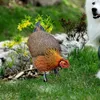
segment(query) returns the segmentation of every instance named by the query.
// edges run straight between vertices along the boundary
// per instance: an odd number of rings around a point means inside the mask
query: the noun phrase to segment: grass
[[[79,8],[75,8],[70,5],[68,5],[64,3],[61,4],[57,6],[37,7],[33,7],[32,5],[28,5],[24,7],[18,6],[11,8],[9,8],[5,6],[0,6],[0,12],[3,12],[0,15],[0,41],[8,39],[11,39],[14,35],[18,34],[17,26],[19,22],[20,23],[23,18],[24,20],[24,16],[27,15],[32,16],[33,19],[35,19],[38,14],[43,15],[49,15],[54,22],[54,28],[52,33],[61,32],[63,32],[64,31],[61,25],[59,20],[62,18],[65,18],[66,20],[70,19],[74,21],[78,21],[78,18],[80,15],[81,14]],[[31,32],[32,34],[33,29],[28,29],[26,30],[21,33],[24,36],[28,36]]]
[[[69,69],[64,69],[60,70],[60,75],[59,77],[55,77],[55,75],[53,74],[48,75],[48,79],[49,79],[47,83],[43,82],[42,78],[43,78],[42,76],[38,78],[34,79],[21,80],[4,82],[2,81],[0,81],[0,100],[99,100],[100,94],[100,80],[95,77],[96,72],[97,74],[98,66],[98,62],[97,53],[94,49],[86,47],[86,48],[80,51],[76,54],[75,52],[72,53],[68,59],[69,59],[70,63],[71,64]]]
[[[48,75],[48,82],[46,83],[43,82],[43,78],[42,76],[38,78],[34,79],[30,79],[13,81],[7,81],[7,82],[0,80],[0,100],[99,100],[100,94],[100,80],[95,77],[96,72],[97,74],[98,68],[98,63],[97,52],[93,49],[88,47],[80,51],[76,54],[75,52],[72,53],[68,59],[69,59],[70,63],[71,64],[69,69],[64,69],[60,70],[60,75],[59,77],[55,77],[55,75],[53,74]],[[0,41],[8,39],[11,39],[14,35],[18,34],[17,26],[19,22],[23,19],[25,15],[29,15],[33,17],[33,20],[39,14],[45,15],[49,15],[54,22],[54,28],[53,33],[59,32],[63,32],[64,31],[62,27],[61,26],[60,21],[59,21],[61,18],[70,19],[77,22],[80,15],[81,14],[79,10],[74,3],[68,2],[71,0],[63,0],[66,2],[62,4],[57,6],[45,7],[33,7],[29,5],[25,7],[19,7],[19,6],[12,8],[8,8],[4,6],[0,6],[0,12],[2,12],[0,15]],[[28,36],[32,31],[32,29],[30,29],[23,31],[21,34],[24,36]],[[72,1],[75,2],[74,0]]]

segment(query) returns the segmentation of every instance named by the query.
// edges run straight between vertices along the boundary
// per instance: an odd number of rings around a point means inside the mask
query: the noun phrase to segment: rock
[[[4,42],[0,42],[0,67],[3,65],[5,68],[4,76],[8,76],[13,75],[21,71],[21,70],[29,67],[31,63],[30,61],[30,57],[31,57],[29,52],[28,49],[27,45],[23,42],[22,43],[18,45],[14,45],[11,49],[9,47],[7,50],[7,47],[5,47],[2,45],[8,42],[11,42],[9,41],[2,41]],[[27,52],[27,55],[24,55],[24,49],[26,54]],[[6,48],[6,50],[4,49]]]
[[[15,59],[16,59],[15,63],[14,63],[15,65],[13,66],[18,66],[22,65],[20,66],[24,65],[25,66],[27,62],[27,67],[31,65],[30,58],[31,60],[30,56],[31,58],[30,52],[29,54],[28,48],[26,44],[22,42],[20,46],[18,45],[16,45],[12,48],[15,50],[8,49],[7,48],[5,52],[4,48],[5,49],[3,46],[3,44],[6,42],[10,42],[8,41],[2,41],[4,42],[0,42],[0,66],[2,66],[2,59],[7,59],[5,60],[9,61],[12,59],[7,55],[12,54],[13,54],[14,58]],[[87,34],[86,33],[83,37],[79,36],[78,32],[77,35],[76,33],[74,37],[71,37],[64,33],[60,33],[62,34],[57,34],[53,35],[55,39],[56,38],[58,40],[61,48],[61,52],[64,57],[67,57],[69,53],[70,54],[74,49],[81,49],[83,48],[85,43],[87,42],[88,38]],[[15,51],[17,50],[15,49],[22,49],[24,50],[25,48],[28,54],[28,56],[23,56],[23,54],[19,53],[18,55]],[[19,61],[23,60],[22,61],[22,62]]]
[[[28,0],[28,2],[34,5],[39,6],[50,6],[61,3],[61,0]]]
[[[3,65],[5,69],[4,76],[6,77],[10,77],[10,79],[12,75],[16,75],[16,74],[20,73],[20,71],[28,69],[32,70],[35,67],[32,64],[31,60],[31,56],[27,46],[27,44],[23,43],[23,42],[19,45],[12,46],[14,47],[12,49],[8,49],[3,46],[3,43],[7,42],[8,41],[4,41],[2,42],[0,42],[0,69]],[[52,35],[56,40],[57,38],[57,42],[58,41],[61,48],[61,53],[64,58],[67,58],[71,52],[75,49],[79,50],[82,49],[88,40],[88,37],[86,33],[83,37],[78,34],[78,33],[73,37],[69,36],[68,34],[62,33],[63,34],[58,34]],[[32,71],[30,72],[32,73],[24,72],[26,73],[25,77],[28,76],[26,77],[30,76],[28,77],[34,77],[34,74],[36,77],[35,73],[38,71],[34,70]],[[18,52],[15,51],[18,50],[26,50],[27,54],[28,53],[26,57],[25,55],[24,57],[23,52],[18,53]],[[9,67],[8,68],[7,62],[12,62],[13,60],[13,64]],[[99,75],[98,73],[97,77]],[[12,56],[9,56],[10,55]]]
[[[61,3],[61,0],[16,0],[16,3],[20,5],[31,3],[32,5],[39,6],[50,6]],[[14,3],[9,2],[12,4]]]
[[[82,49],[87,42],[88,41],[88,37],[87,34],[84,34],[83,36],[78,33],[77,33],[73,36],[70,35],[70,37],[68,34],[63,33],[61,34],[52,35],[58,40],[61,47],[61,50],[63,57],[67,57],[73,50],[78,49]]]

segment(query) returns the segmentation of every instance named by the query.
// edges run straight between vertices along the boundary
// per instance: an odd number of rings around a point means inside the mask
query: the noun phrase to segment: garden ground
[[[96,51],[93,48],[87,47],[86,48],[78,52],[79,53],[74,52],[72,53],[68,59],[69,59],[70,63],[71,64],[69,69],[64,69],[60,70],[60,76],[56,76],[53,74],[48,75],[48,82],[43,82],[43,78],[42,76],[38,78],[34,79],[27,79],[23,80],[11,81],[3,82],[5,81],[0,81],[0,100],[99,100],[100,96],[100,80],[95,77],[95,75],[97,72],[99,68],[98,67],[98,60]]]

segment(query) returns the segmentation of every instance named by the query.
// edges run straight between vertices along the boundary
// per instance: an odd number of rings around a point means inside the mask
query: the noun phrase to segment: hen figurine
[[[59,66],[67,68],[69,66],[69,62],[68,61],[63,59],[60,55],[60,52],[61,50],[59,42],[50,34],[44,31],[44,29],[40,24],[40,22],[36,23],[36,26],[33,32],[29,37],[28,41],[27,45],[28,43],[29,50],[32,56],[33,65],[39,70],[37,71],[44,72],[44,81],[47,81],[46,75],[46,71],[49,71],[54,70],[55,74],[56,72],[56,68]]]

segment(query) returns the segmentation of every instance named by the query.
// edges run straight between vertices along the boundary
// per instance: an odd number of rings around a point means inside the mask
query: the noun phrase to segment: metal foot
[[[60,76],[58,71],[60,70],[56,68],[55,70],[54,68],[54,74]]]
[[[46,82],[47,82],[47,80],[46,71],[43,76],[43,81]]]
[[[98,57],[100,61],[100,47],[99,45],[98,52]]]
[[[98,48],[98,60],[99,58],[98,65],[100,69],[100,45]]]

